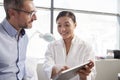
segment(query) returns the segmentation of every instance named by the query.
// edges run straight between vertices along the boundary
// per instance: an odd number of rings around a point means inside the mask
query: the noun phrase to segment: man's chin
[[[32,26],[28,26],[25,28],[30,29],[32,28]]]

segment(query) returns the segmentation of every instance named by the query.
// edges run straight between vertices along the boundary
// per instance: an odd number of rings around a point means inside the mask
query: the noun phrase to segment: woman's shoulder
[[[74,42],[79,45],[88,46],[90,46],[90,43],[87,41],[83,39],[78,36],[75,36]]]
[[[87,42],[81,38],[80,37],[75,35],[73,41],[79,44],[85,44]]]
[[[61,39],[57,40],[55,40],[49,43],[49,45],[55,46],[56,45],[61,45],[63,42],[63,40]]]

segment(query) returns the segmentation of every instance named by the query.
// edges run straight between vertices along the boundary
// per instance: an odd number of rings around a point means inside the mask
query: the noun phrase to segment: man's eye
[[[61,27],[61,25],[58,25],[58,27]]]

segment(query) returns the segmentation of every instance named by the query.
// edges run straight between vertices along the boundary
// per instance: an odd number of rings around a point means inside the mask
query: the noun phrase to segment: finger
[[[94,63],[95,62],[91,61],[90,62],[88,65],[90,68],[94,67]]]
[[[81,72],[86,73],[90,73],[91,72],[91,68],[87,65],[85,65],[84,68],[79,70]]]
[[[68,66],[63,66],[61,69],[61,71],[67,70],[68,68]]]
[[[69,69],[71,67],[65,66],[64,67],[65,69]]]
[[[91,72],[86,72],[83,70],[81,70],[77,73],[80,75],[88,76],[90,73]]]

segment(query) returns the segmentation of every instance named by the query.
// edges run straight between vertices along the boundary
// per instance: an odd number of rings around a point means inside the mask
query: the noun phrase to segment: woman
[[[44,70],[46,73],[49,79],[53,78],[57,75],[62,71],[72,67],[76,66],[80,64],[82,64],[88,61],[89,60],[90,60],[90,64],[85,66],[85,69],[81,70],[78,71],[76,76],[69,80],[94,80],[95,76],[95,70],[94,61],[95,59],[94,54],[91,47],[85,42],[83,41],[78,37],[74,34],[74,30],[76,27],[76,19],[75,15],[71,12],[67,11],[63,11],[59,13],[56,19],[57,27],[58,31],[62,38],[63,39],[57,40],[53,42],[48,45],[48,48],[45,55],[45,60],[46,58],[44,65]]]

